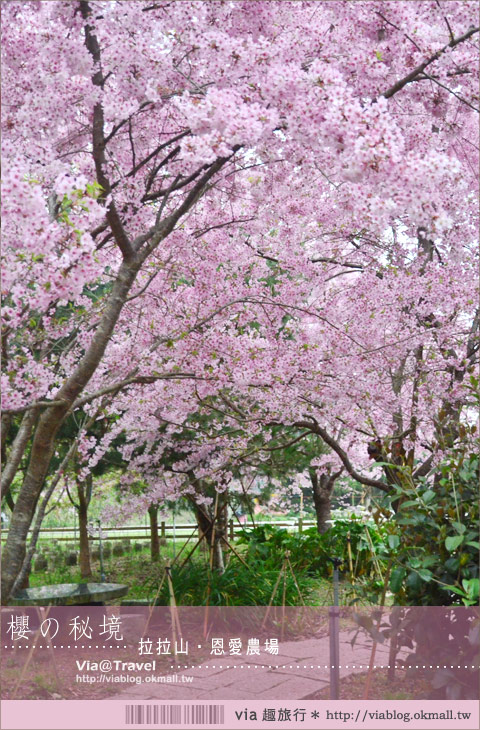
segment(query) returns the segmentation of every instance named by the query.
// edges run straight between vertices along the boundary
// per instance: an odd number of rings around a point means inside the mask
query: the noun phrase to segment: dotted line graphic
[[[335,668],[335,665],[301,665],[297,664],[271,665],[253,665],[248,664],[244,665],[183,665],[171,665],[170,669],[239,669],[326,669]],[[402,665],[391,667],[391,665],[372,665],[372,669],[388,669],[392,668],[400,670],[401,669],[480,669],[480,666],[470,665]],[[371,665],[367,664],[360,664],[350,665],[338,665],[339,669],[343,668],[348,669],[369,669]]]
[[[308,665],[294,664],[272,665],[251,664],[231,665],[200,665],[171,665],[170,669],[240,669],[328,669],[335,668],[334,665]],[[338,665],[338,669],[371,669],[388,669],[392,668],[397,670],[406,669],[471,669],[475,670],[480,669],[480,666],[472,665],[397,665],[392,667],[391,665],[348,664],[344,665]],[[128,645],[48,645],[4,645],[4,649],[33,649],[37,648],[42,649],[122,649],[127,649]],[[143,655],[148,658],[151,655]]]
[[[118,645],[117,646],[111,645],[46,645],[4,645],[4,649],[12,648],[13,649],[27,649],[31,648],[60,649],[105,649],[126,649],[129,647],[126,645],[122,646]]]

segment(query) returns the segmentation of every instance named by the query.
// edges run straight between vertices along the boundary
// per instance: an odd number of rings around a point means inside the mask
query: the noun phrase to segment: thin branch
[[[70,410],[74,410],[104,395],[115,392],[134,384],[143,384],[152,383],[158,380],[167,379],[176,379],[191,378],[200,379],[193,373],[183,373],[168,373],[158,376],[135,376],[129,377],[123,380],[77,399],[72,405]],[[48,401],[37,401],[21,408],[8,410],[9,413],[17,414],[40,408],[48,408],[65,406],[69,401],[59,399]]]
[[[341,266],[353,269],[359,270],[363,270],[364,266],[360,264],[353,264],[353,263],[337,261],[336,259],[325,257],[318,257],[310,260],[313,263],[330,263]]]
[[[226,157],[219,157],[214,162],[209,165],[206,171],[190,190],[182,202],[175,211],[162,221],[157,230],[149,246],[144,249],[142,253],[142,259],[145,259],[154,248],[158,245],[159,241],[164,239],[174,228],[177,223],[203,195],[207,188],[207,184],[214,175],[228,162],[233,158],[237,151],[241,149],[242,145],[238,144],[234,146],[230,155]]]
[[[79,506],[73,499],[70,493],[69,486],[68,488],[68,484],[66,481],[65,485],[68,498],[72,505],[77,509],[79,508]]]
[[[479,31],[480,27],[471,27],[470,29],[456,39],[452,39],[449,43],[437,51],[424,61],[406,76],[398,81],[386,91],[381,95],[387,99],[392,97],[424,71],[426,67],[440,58],[449,48],[453,48],[467,40]]]
[[[309,429],[302,433],[294,439],[288,442],[275,447],[260,447],[259,451],[266,451],[271,452],[284,449],[289,447],[293,445],[301,440],[307,436],[311,434],[311,430]]]
[[[234,224],[244,223],[249,222],[255,219],[253,216],[248,218],[238,219],[234,219],[223,223],[209,226],[201,230],[197,230],[192,233],[194,238],[198,238],[204,235],[209,231],[218,229]]]
[[[72,406],[72,410],[80,407],[102,396],[122,390],[132,385],[149,384],[156,382],[160,380],[193,379],[197,380],[201,378],[193,373],[168,373],[157,376],[133,376],[101,389],[93,393],[84,396],[76,400]]]
[[[98,201],[104,201],[112,192],[110,183],[105,172],[106,168],[104,125],[104,115],[102,103],[97,101],[93,109],[93,129],[92,133],[93,155],[97,180],[103,189]],[[99,43],[88,20],[91,14],[89,3],[85,0],[81,0],[80,5],[81,14],[85,21],[85,44],[93,59],[96,70],[92,78],[92,83],[100,89],[104,86],[104,79],[101,67],[101,56]],[[125,260],[133,259],[135,254],[124,228],[112,197],[107,206],[106,217],[118,246]]]
[[[198,178],[202,171],[208,169],[210,165],[206,163],[188,176],[182,179],[182,177],[178,175],[178,182],[166,188],[162,188],[155,192],[144,195],[141,202],[154,201],[170,193],[182,189]]]
[[[147,280],[144,286],[137,292],[126,299],[126,303],[131,301],[137,298],[143,294],[148,288],[153,281],[160,272],[164,270],[166,265],[172,260],[172,254],[163,264],[162,266],[155,270],[151,276]]]
[[[401,32],[402,32],[400,27],[391,21],[386,18],[380,11],[376,11],[376,14],[380,16],[384,21],[386,23],[397,30]],[[407,34],[404,31],[404,36],[421,52],[423,51],[422,50],[418,44]]]
[[[328,433],[324,428],[320,426],[316,420],[312,418],[312,421],[300,421],[293,424],[296,427],[306,428],[320,436],[323,440],[340,458],[345,468],[352,478],[361,483],[367,486],[375,486],[388,494],[392,491],[389,486],[384,482],[379,480],[366,477],[356,471],[349,459],[347,454],[337,441],[332,437]]]
[[[414,480],[420,477],[426,476],[429,472],[431,468],[433,461],[434,457],[432,453],[416,470],[412,476],[413,480]]]
[[[132,135],[132,129],[131,118],[129,118],[128,123],[128,133],[130,145],[132,156],[132,162],[133,168],[135,168],[136,162],[136,156],[134,143]]]
[[[132,114],[115,125],[105,139],[106,145],[114,136],[125,124],[130,123],[133,116],[145,108],[150,105],[154,105],[152,101],[148,100],[141,103],[138,109]],[[105,82],[107,77],[102,80]]]
[[[127,173],[125,177],[131,177],[135,175],[139,170],[151,160],[159,154],[162,150],[171,145],[190,133],[189,129],[183,131],[167,141],[159,145],[148,155],[142,160],[138,163]],[[120,181],[117,181],[111,185],[112,189],[118,186]],[[177,146],[176,150],[180,149]],[[161,163],[164,164],[165,160]]]
[[[59,399],[50,401],[46,400],[37,401],[31,404],[17,408],[11,409],[3,409],[3,413],[19,414],[36,409],[53,407],[64,406],[69,402],[66,400],[61,400]]]
[[[473,110],[479,112],[480,110],[463,97],[459,95],[459,94],[442,83],[437,79],[435,77],[428,74],[424,72],[420,80],[423,78],[431,81],[439,86],[455,97],[460,101],[465,104]]]
[[[451,41],[455,40],[454,39],[454,35],[448,19],[445,14],[443,17],[447,26],[449,33]],[[439,0],[435,0],[438,7],[441,9],[441,6]]]

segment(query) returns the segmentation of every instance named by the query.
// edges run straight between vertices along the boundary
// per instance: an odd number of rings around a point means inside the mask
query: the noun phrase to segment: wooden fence
[[[150,525],[139,525],[110,528],[102,527],[102,539],[111,541],[128,539],[150,539]],[[167,539],[187,539],[199,526],[195,523],[171,524],[162,521],[159,525],[159,537]],[[56,527],[54,528],[41,528],[39,536],[39,541],[44,539],[73,542],[79,539],[78,528]],[[292,521],[270,522],[255,521],[255,526],[269,525],[286,528],[292,531],[301,532],[305,528],[316,525],[315,521],[299,519]],[[250,520],[244,524],[240,524],[231,518],[228,525],[229,539],[232,539],[246,528],[252,528],[253,524]],[[8,527],[1,531],[1,541],[7,540],[8,532]],[[97,539],[97,535],[93,535],[92,539]]]

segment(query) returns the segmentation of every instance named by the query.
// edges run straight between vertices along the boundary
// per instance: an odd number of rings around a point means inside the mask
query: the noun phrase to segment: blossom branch
[[[112,191],[109,180],[105,172],[106,166],[105,148],[106,144],[104,132],[104,115],[102,103],[98,102],[94,105],[93,118],[93,135],[92,139],[93,149],[93,155],[98,183],[102,186],[102,193],[98,200],[105,200]],[[118,246],[125,260],[131,260],[134,256],[134,250],[123,226],[114,201],[111,199],[107,206],[106,217]],[[101,68],[101,57],[100,48],[97,37],[92,31],[90,24],[86,21],[85,28],[85,45],[92,56],[96,69],[91,82],[102,90],[105,82]],[[89,3],[85,0],[81,0],[80,7],[83,19],[87,21],[91,13]]]
[[[440,58],[449,48],[453,48],[470,38],[480,30],[480,27],[472,27],[461,36],[452,40],[446,45],[437,51],[424,61],[411,72],[409,74],[398,81],[381,95],[386,98],[391,98],[408,84],[417,78],[424,70],[428,66]]]

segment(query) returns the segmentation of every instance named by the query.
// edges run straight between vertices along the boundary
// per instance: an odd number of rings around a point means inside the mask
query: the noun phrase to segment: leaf
[[[421,521],[419,518],[415,517],[397,517],[396,521],[398,524],[405,525],[416,525]]]
[[[405,568],[395,568],[392,572],[389,583],[390,589],[393,593],[397,593],[401,589],[405,575]]]
[[[478,598],[479,592],[479,578],[474,578],[467,580],[466,579],[462,580],[462,585],[469,599],[474,599]]]
[[[462,535],[458,535],[456,536],[451,536],[446,538],[445,541],[445,545],[446,549],[450,552],[452,552],[458,548],[463,541],[463,539],[464,539]]]
[[[418,500],[407,500],[401,504],[401,507],[404,508],[418,505]]]
[[[419,575],[416,571],[411,571],[406,579],[406,583],[408,587],[415,591],[421,589],[421,579]]]
[[[455,528],[459,534],[463,535],[464,534],[466,530],[466,526],[459,522],[456,521],[452,522],[452,524]]]
[[[445,566],[447,570],[451,573],[453,573],[457,571],[459,567],[460,563],[459,558],[457,557],[449,557],[445,562]]]
[[[392,549],[394,549],[398,547],[400,543],[400,539],[398,535],[393,534],[389,534],[387,539],[389,547]]]
[[[468,546],[471,546],[479,550],[480,550],[480,542],[476,541],[469,541],[465,544]]]
[[[427,568],[432,566],[436,564],[439,560],[438,556],[434,555],[434,556],[430,555],[422,559],[422,567]]]
[[[463,597],[466,595],[464,591],[452,585],[444,585],[446,586],[441,586],[441,589],[450,591]]]
[[[418,570],[418,572],[419,576],[426,582],[430,582],[433,576],[433,572],[425,568],[422,568]]]

